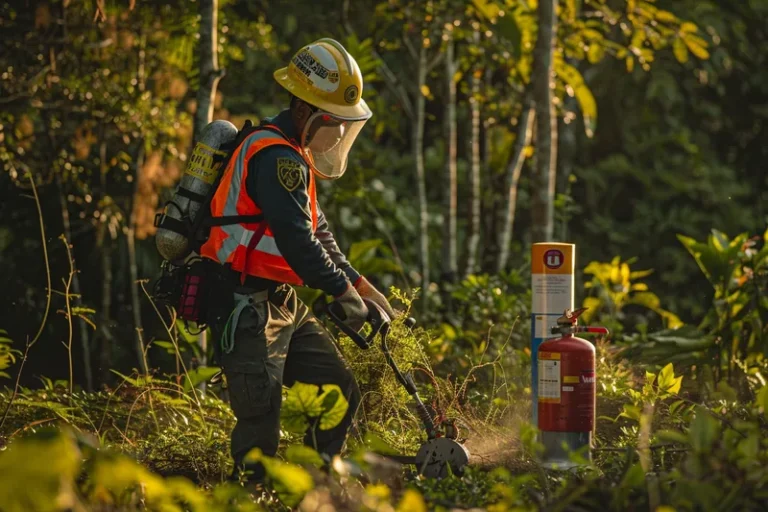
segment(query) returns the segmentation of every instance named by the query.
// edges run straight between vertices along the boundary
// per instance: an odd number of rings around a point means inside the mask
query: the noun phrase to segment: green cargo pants
[[[261,292],[249,295],[235,294],[237,308],[226,326],[213,326],[215,340],[223,341],[224,349],[221,355],[221,364],[228,383],[230,403],[237,421],[231,436],[231,452],[237,468],[244,468],[243,459],[250,450],[259,447],[265,455],[274,456],[278,449],[282,385],[292,386],[296,381],[318,385],[335,384],[339,386],[349,403],[348,411],[340,424],[331,430],[316,430],[314,438],[319,452],[332,457],[341,451],[354,415],[361,401],[360,391],[354,378],[328,333],[300,300],[290,286],[282,285],[277,291]],[[263,468],[258,464],[245,468],[253,471],[256,479],[263,477]],[[304,443],[313,446],[312,432],[307,432]]]

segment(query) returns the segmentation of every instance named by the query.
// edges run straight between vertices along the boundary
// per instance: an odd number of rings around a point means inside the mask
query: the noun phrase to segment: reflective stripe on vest
[[[208,241],[202,247],[201,256],[216,260],[222,264],[231,263],[233,270],[257,277],[299,285],[303,283],[287,263],[278,249],[268,225],[263,227],[261,223],[236,224],[212,227]],[[260,209],[248,195],[245,186],[248,170],[248,162],[257,152],[274,145],[283,145],[291,147],[301,153],[300,149],[278,135],[268,130],[259,130],[248,136],[236,150],[226,169],[211,204],[211,212],[212,216],[251,215],[262,213]],[[316,193],[313,173],[310,168],[309,175],[308,193],[311,207],[312,228],[316,230],[317,222]],[[258,231],[263,234],[249,255],[247,250],[251,241]]]

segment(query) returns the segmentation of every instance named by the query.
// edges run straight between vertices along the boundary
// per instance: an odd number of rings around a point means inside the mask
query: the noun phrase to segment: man
[[[237,470],[245,467],[257,481],[264,475],[261,465],[245,465],[243,459],[251,449],[259,447],[266,456],[277,454],[282,385],[292,386],[296,382],[339,385],[349,404],[345,418],[336,428],[307,433],[305,441],[329,458],[340,452],[361,397],[355,380],[329,336],[289,285],[303,285],[318,289],[334,297],[349,326],[359,331],[369,313],[361,297],[367,297],[390,314],[394,314],[385,297],[352,267],[338,247],[317,202],[315,178],[337,180],[346,170],[348,152],[363,125],[372,115],[362,96],[362,77],[356,62],[337,41],[323,38],[296,52],[289,65],[274,72],[274,79],[291,94],[290,107],[254,131],[235,149],[211,203],[211,216],[250,216],[258,221],[213,227],[200,255],[220,263],[236,282],[234,310],[213,325],[215,339],[221,342],[221,363],[229,386],[230,400],[237,422],[232,434],[231,450]]]

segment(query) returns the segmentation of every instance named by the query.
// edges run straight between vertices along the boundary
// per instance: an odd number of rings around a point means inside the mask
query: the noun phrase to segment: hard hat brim
[[[308,92],[306,88],[295,82],[288,74],[288,67],[283,67],[274,72],[273,77],[282,87],[295,96],[304,101],[343,120],[363,120],[368,119],[373,115],[367,104],[361,97],[356,105],[345,106],[332,103]]]

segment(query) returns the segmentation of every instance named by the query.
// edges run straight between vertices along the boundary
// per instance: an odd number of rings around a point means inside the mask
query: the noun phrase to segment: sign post
[[[574,291],[575,245],[566,243],[545,243],[533,243],[531,257],[531,270],[532,304],[531,315],[532,401],[533,425],[538,426],[538,359],[537,354],[539,345],[548,338],[552,337],[551,328],[556,325],[557,318],[563,315],[566,309],[574,310]]]

